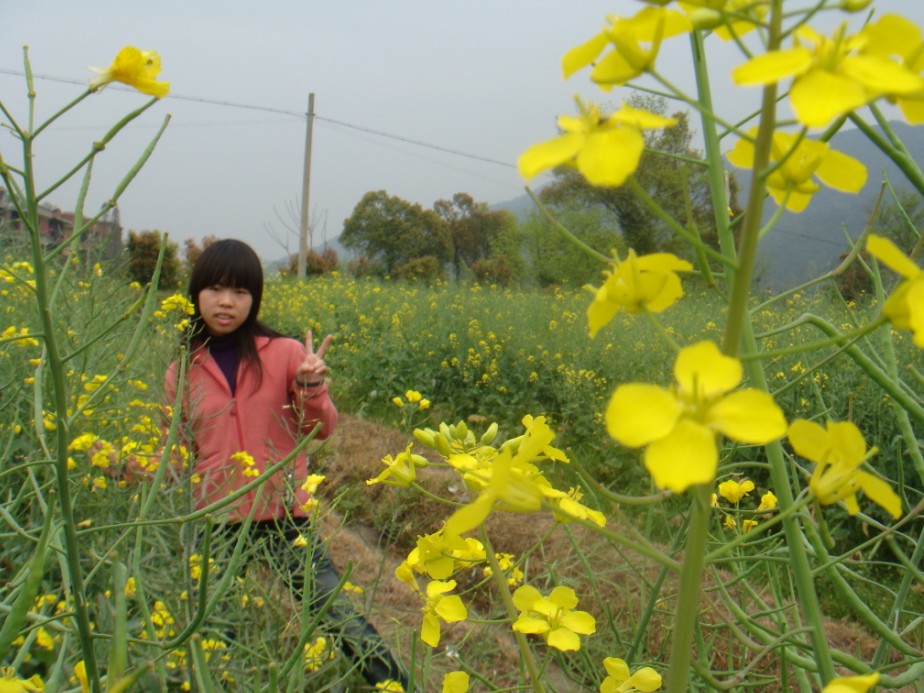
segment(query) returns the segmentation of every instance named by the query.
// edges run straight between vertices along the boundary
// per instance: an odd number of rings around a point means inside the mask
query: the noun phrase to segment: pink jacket
[[[259,473],[291,452],[299,440],[319,423],[321,427],[315,438],[324,440],[333,432],[338,414],[325,385],[315,388],[301,388],[295,385],[296,370],[305,357],[304,346],[295,339],[256,337],[256,344],[262,367],[262,380],[258,383],[255,372],[242,361],[239,369],[234,397],[221,370],[205,348],[196,349],[191,355],[183,404],[184,429],[181,433],[181,443],[187,446],[193,463],[195,506],[200,508],[220,500],[252,480],[257,474],[245,475],[246,465],[231,455],[243,451],[253,457],[254,469]],[[310,497],[301,487],[308,475],[308,460],[301,452],[291,465],[286,465],[265,482],[260,504],[254,515],[255,521],[283,517],[287,509],[295,516],[307,515],[301,507]],[[251,491],[225,509],[231,514],[222,518],[228,521],[244,521],[256,499],[256,491]],[[178,367],[175,362],[167,371],[165,389],[168,404],[175,401]]]

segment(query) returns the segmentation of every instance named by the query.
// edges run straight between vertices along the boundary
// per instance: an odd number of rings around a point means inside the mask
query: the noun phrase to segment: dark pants
[[[306,589],[309,609],[316,612],[334,593],[341,579],[322,543],[318,539],[310,519],[290,517],[251,523],[248,546],[258,556],[263,549],[280,568],[281,576],[291,589],[294,596],[300,602],[305,599]],[[357,613],[348,599],[342,593],[337,595],[324,617],[328,625],[339,630],[341,647],[345,655],[356,664],[364,679],[374,686],[389,679],[400,683],[408,690],[408,675],[405,669],[394,657],[373,626]],[[236,540],[242,527],[239,523],[222,526],[218,532]],[[311,579],[305,576],[306,558],[305,552],[311,552]],[[301,534],[310,544],[304,548],[296,548],[292,545]]]

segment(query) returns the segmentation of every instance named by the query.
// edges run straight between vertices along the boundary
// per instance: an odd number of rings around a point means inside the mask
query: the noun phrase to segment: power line
[[[350,129],[453,155],[508,168],[517,168],[512,163],[486,157],[400,135],[314,114],[315,119]],[[255,110],[307,119],[307,113],[281,109],[263,105],[259,105],[171,93],[166,98],[232,108]],[[56,82],[86,86],[86,82],[74,79],[34,73],[32,78]],[[0,68],[0,73],[17,76],[25,76],[23,71]],[[114,88],[120,91],[132,92],[132,88],[113,83],[106,88]]]
[[[419,146],[475,160],[511,168],[516,168],[512,163],[480,156],[418,140],[397,135],[321,116],[315,115],[316,119],[343,127]]]

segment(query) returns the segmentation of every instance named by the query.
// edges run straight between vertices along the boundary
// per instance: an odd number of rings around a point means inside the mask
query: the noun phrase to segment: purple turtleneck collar
[[[238,347],[238,333],[236,331],[226,335],[209,335],[205,342],[210,354],[217,364],[228,382],[232,395],[236,392],[236,377],[240,359],[240,353]]]

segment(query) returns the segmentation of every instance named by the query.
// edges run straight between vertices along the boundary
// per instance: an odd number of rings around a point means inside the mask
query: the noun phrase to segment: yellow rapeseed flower
[[[620,310],[632,313],[649,312],[656,313],[664,311],[684,295],[678,272],[692,271],[692,264],[669,253],[655,253],[637,257],[633,249],[629,249],[627,256],[622,262],[617,256],[613,262],[614,268],[607,273],[607,277],[601,287],[594,290],[596,296],[587,311],[590,337],[594,337],[601,328],[612,320]]]
[[[828,421],[825,427],[817,423],[803,419],[797,419],[789,426],[788,437],[794,451],[799,455],[816,463],[808,485],[821,504],[828,505],[843,501],[852,516],[860,511],[856,494],[861,491],[896,518],[901,517],[901,499],[891,488],[887,482],[872,474],[862,471],[860,467],[869,455],[876,454],[876,447],[867,454],[867,444],[857,426],[850,421],[840,422]]]
[[[888,58],[897,57],[906,68],[913,73],[919,75],[924,71],[924,37],[920,28],[908,19],[896,14],[885,14],[877,21],[867,25],[863,32],[867,39],[864,49],[864,53]],[[924,123],[924,88],[914,92],[888,95],[888,99],[897,105],[909,123],[914,124]]]
[[[741,382],[743,375],[741,361],[721,354],[715,343],[704,341],[680,350],[674,367],[675,385],[669,389],[645,383],[632,383],[619,386],[613,394],[605,414],[607,430],[614,439],[628,447],[646,447],[644,461],[657,486],[681,493],[692,485],[710,483],[714,479],[718,461],[718,451],[715,436],[717,432],[739,442],[765,444],[782,436],[786,430],[786,423],[782,412],[768,393],[753,388],[732,392]]]
[[[441,634],[440,620],[451,623],[466,619],[468,615],[466,607],[458,595],[447,595],[457,584],[455,580],[429,582],[426,588],[426,603],[423,610],[424,614],[420,636],[422,641],[434,648],[438,646]]]
[[[575,610],[579,599],[573,589],[560,585],[555,587],[548,596],[543,596],[536,588],[524,584],[513,593],[513,603],[521,613],[512,626],[514,631],[539,635],[550,646],[562,651],[578,651],[581,646],[579,635],[588,635],[594,633],[596,629],[595,619],[592,615],[584,611]]]
[[[607,116],[601,114],[598,106],[592,104],[586,105],[577,98],[577,103],[580,113],[579,117],[559,116],[558,125],[563,134],[551,140],[530,146],[519,158],[518,165],[522,177],[531,178],[547,170],[563,165],[574,167],[594,186],[619,187],[636,170],[645,146],[642,130],[668,127],[676,124],[676,119],[623,105],[621,109]]]
[[[773,134],[769,163],[776,168],[766,178],[767,190],[778,205],[784,205],[787,210],[796,213],[803,211],[809,203],[813,194],[821,189],[814,177],[829,187],[847,193],[857,193],[864,186],[867,179],[867,170],[861,162],[832,148],[826,143],[782,132],[776,130]],[[752,128],[749,132],[749,138],[741,138],[727,156],[731,163],[740,168],[750,169],[754,163],[754,149],[753,138],[758,128]]]
[[[735,504],[739,503],[741,499],[755,488],[754,483],[747,479],[739,483],[737,480],[729,479],[719,484],[718,489],[719,494],[730,503]]]
[[[366,485],[373,485],[379,483],[400,487],[407,487],[416,480],[416,469],[428,466],[428,461],[424,456],[410,452],[414,443],[409,443],[405,451],[397,454],[394,458],[390,455],[386,455],[381,461],[387,467],[375,478],[366,480]]]
[[[778,504],[778,500],[771,490],[762,495],[760,504],[757,509],[757,511],[767,511],[776,508]]]
[[[662,678],[652,667],[643,667],[631,674],[628,664],[623,659],[612,657],[606,657],[603,662],[605,668],[608,674],[600,686],[600,693],[629,693],[635,691],[642,693],[651,693],[662,686]]]
[[[883,312],[897,330],[912,330],[914,344],[920,348],[924,348],[924,271],[900,250],[891,240],[871,233],[867,241],[867,251],[905,279],[896,288],[883,306]]]
[[[692,28],[690,21],[683,13],[662,8],[646,7],[631,17],[608,16],[608,24],[601,32],[582,44],[568,51],[562,59],[563,74],[566,79],[582,68],[593,65],[590,79],[605,89],[624,84],[653,68],[663,39],[689,32]],[[610,43],[613,49],[600,58],[599,56]]]
[[[126,46],[120,50],[112,64],[104,70],[92,68],[100,74],[92,79],[89,86],[93,90],[98,90],[112,82],[120,82],[132,87],[145,94],[161,98],[169,94],[170,82],[158,82],[157,78],[161,70],[161,61],[159,55],[154,51],[143,51],[131,46]]]
[[[865,31],[847,36],[845,23],[836,29],[832,37],[823,36],[807,25],[800,26],[794,33],[794,47],[771,51],[753,58],[734,69],[732,76],[735,83],[742,86],[771,84],[789,78],[794,78],[790,93],[790,102],[797,119],[807,127],[818,128],[824,127],[837,117],[850,112],[884,95],[902,95],[918,93],[924,88],[924,80],[906,67],[885,56],[862,52],[868,41]]]

